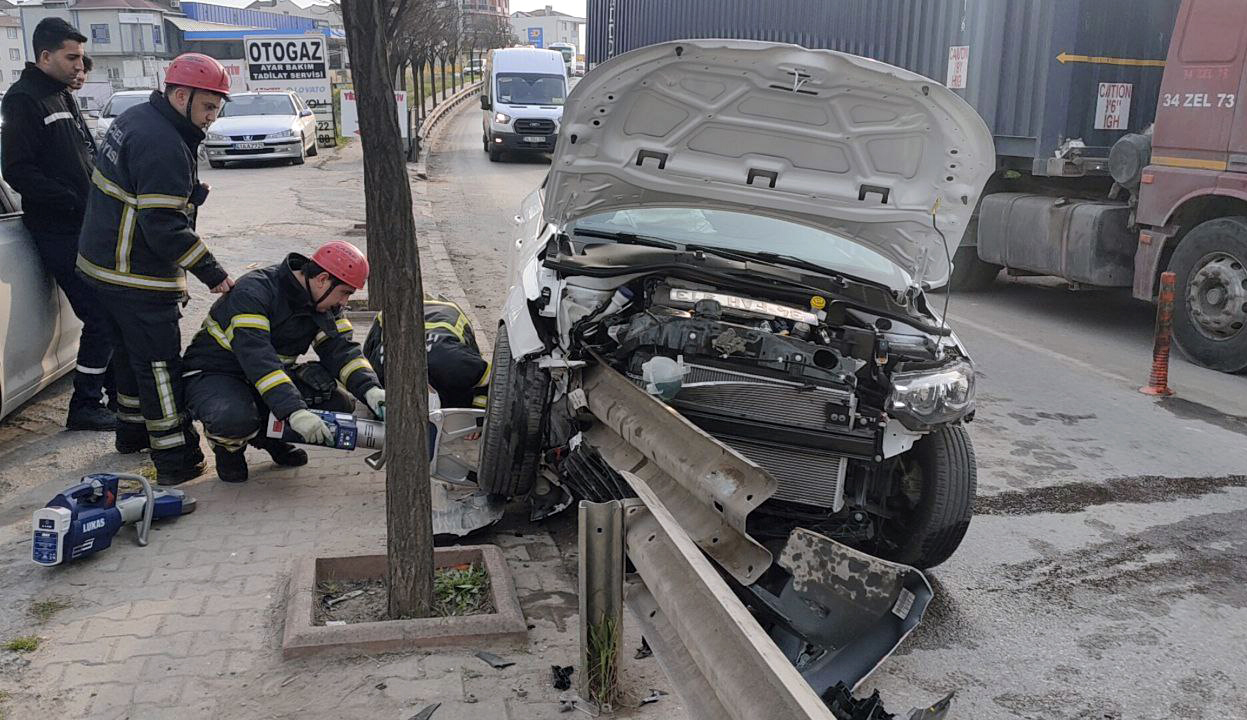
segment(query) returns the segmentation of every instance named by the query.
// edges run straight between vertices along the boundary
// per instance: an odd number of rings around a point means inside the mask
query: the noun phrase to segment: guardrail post
[[[579,598],[580,660],[578,686],[581,697],[597,704],[606,712],[615,699],[621,653],[623,610],[624,536],[623,504],[618,500],[602,503],[583,501],[579,503]]]

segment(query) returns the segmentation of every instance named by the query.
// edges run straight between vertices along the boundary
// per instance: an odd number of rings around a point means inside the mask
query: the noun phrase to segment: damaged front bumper
[[[855,700],[850,693],[917,627],[932,596],[932,589],[919,570],[870,556],[804,528],[794,529],[774,561],[771,552],[745,533],[746,516],[775,492],[775,479],[603,364],[583,370],[579,389],[594,420],[575,440],[573,459],[581,469],[574,492],[583,497],[618,495],[621,487],[637,498],[627,507],[625,540],[628,557],[638,571],[626,590],[627,601],[669,677],[682,694],[691,718],[835,718],[839,720],[886,720],[890,717],[877,696]],[[934,720],[947,716],[952,694],[927,707],[909,712],[910,720]]]

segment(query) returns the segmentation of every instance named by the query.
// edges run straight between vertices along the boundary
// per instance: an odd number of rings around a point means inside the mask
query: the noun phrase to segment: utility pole
[[[396,113],[385,43],[376,40],[384,36],[384,24],[389,15],[385,0],[350,0],[342,4],[358,108],[361,140],[363,144],[368,245],[373,278],[383,278],[381,304],[385,319],[387,396],[386,491],[389,616],[393,619],[429,616],[433,594],[433,542],[428,452],[427,362],[424,337],[422,283],[410,189]]]

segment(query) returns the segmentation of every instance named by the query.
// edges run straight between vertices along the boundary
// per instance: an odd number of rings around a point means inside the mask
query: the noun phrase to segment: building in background
[[[459,0],[461,11],[465,14],[480,14],[496,16],[505,18],[510,14],[509,7],[509,0]]]
[[[28,0],[19,6],[23,53],[32,58],[31,37],[36,26],[46,17],[61,17],[73,25],[88,38],[87,51],[94,61],[93,79],[107,79],[116,88],[155,88],[173,55],[164,18],[173,11],[170,6],[178,4],[176,0],[170,0],[164,5],[148,0]]]
[[[20,19],[17,15],[17,11],[6,3],[0,3],[0,23],[0,92],[6,91],[11,84],[17,80],[21,73],[27,56],[22,36]]]
[[[515,35],[521,43],[544,49],[553,43],[569,43],[577,48],[578,53],[584,52],[581,40],[581,28],[586,24],[586,19],[553,10],[552,6],[547,5],[544,9],[531,11],[517,11],[509,16]]]

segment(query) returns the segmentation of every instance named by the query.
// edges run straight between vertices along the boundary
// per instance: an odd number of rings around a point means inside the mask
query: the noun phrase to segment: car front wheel
[[[878,530],[873,549],[874,553],[888,560],[924,569],[942,564],[956,551],[966,533],[972,517],[977,482],[974,450],[967,432],[962,426],[945,426],[921,438],[911,450],[895,460],[892,479],[891,517],[878,519]]]
[[[306,149],[307,145],[305,137],[301,136],[300,138],[299,153],[297,157],[291,160],[293,165],[303,165],[305,162]]]
[[[549,376],[533,362],[518,362],[512,357],[506,326],[501,326],[495,341],[489,390],[478,471],[478,484],[481,489],[490,494],[512,497],[524,494],[532,487],[540,464],[542,449],[541,444],[549,387]]]

